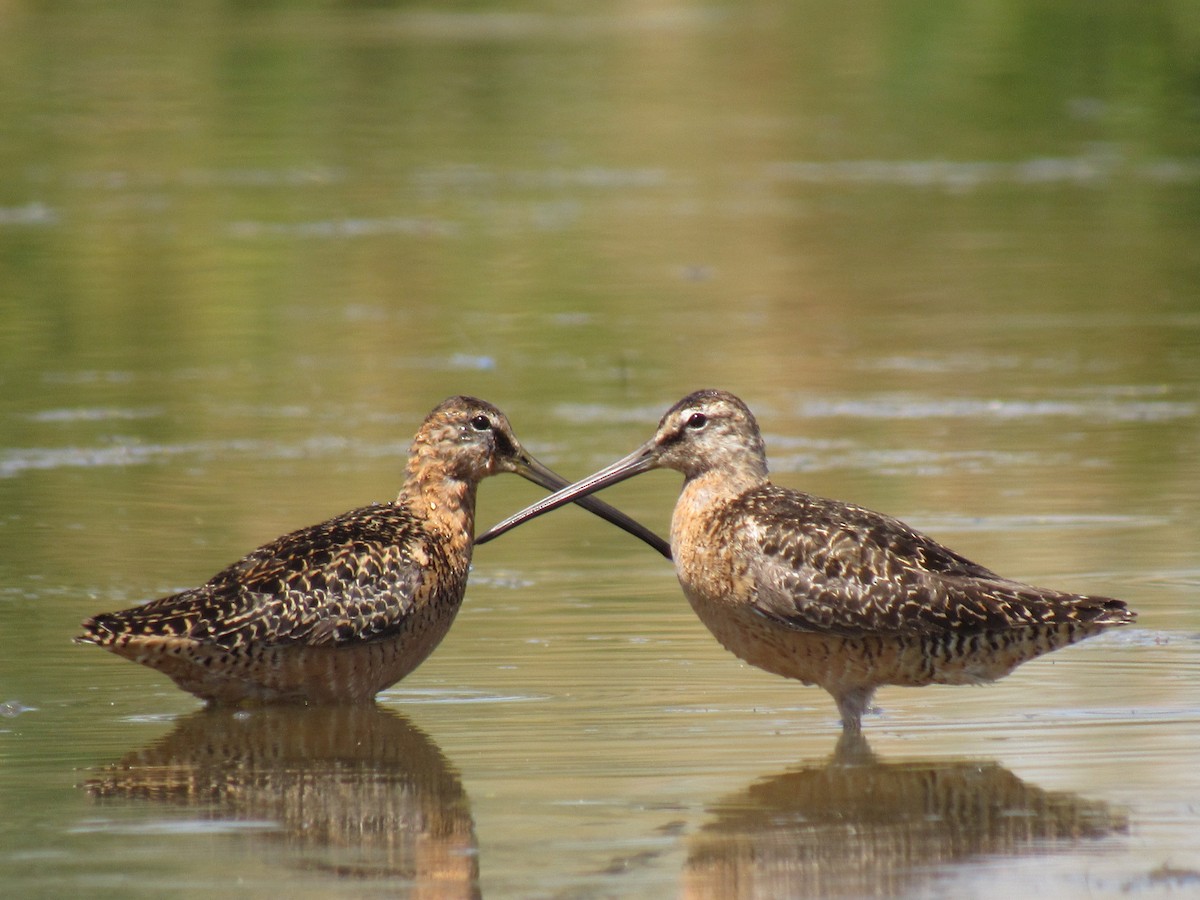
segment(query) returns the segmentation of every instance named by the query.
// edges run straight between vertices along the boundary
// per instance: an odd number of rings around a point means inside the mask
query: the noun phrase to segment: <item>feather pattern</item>
[[[78,641],[97,645],[168,675],[182,688],[212,703],[251,701],[365,702],[412,671],[435,649],[452,625],[464,597],[472,554],[476,487],[485,476],[510,471],[550,489],[567,483],[524,451],[501,411],[473,397],[453,397],[433,410],[419,429],[410,450],[404,486],[395,502],[362,507],[271,541],[213,576],[203,585],[126,610],[89,617]],[[590,499],[582,505],[669,555],[663,539],[606,504]]]
[[[633,453],[493,526],[478,542],[485,542],[534,517],[630,477],[659,467],[680,471],[685,480],[672,517],[671,542],[677,577],[692,608],[721,644],[744,661],[770,672],[824,688],[835,698],[847,733],[857,733],[875,690],[882,685],[977,684],[1000,678],[1025,661],[1136,619],[1122,600],[1039,588],[1002,577],[893,518],[862,507],[779,487],[769,481],[765,444],[753,414],[740,399],[724,391],[704,390],[688,395],[665,412],[653,437]]]
[[[742,494],[722,514],[743,522],[752,542],[749,552],[756,591],[753,603],[761,614],[785,626],[855,638],[868,634],[934,635],[948,631],[967,634],[1073,623],[1120,624],[1129,620],[1123,602],[1111,598],[1084,596],[1037,588],[1004,578],[890,517],[866,509],[767,484]]]
[[[281,536],[218,573],[204,585],[136,607],[123,614],[96,615],[91,626],[114,635],[122,633],[178,638],[207,643],[230,650],[261,644],[308,643],[315,646],[384,639],[401,630],[413,611],[423,582],[431,572],[446,572],[446,580],[465,583],[465,572],[451,564],[439,546],[422,533],[417,519],[403,506],[393,503],[358,508],[328,521]]]

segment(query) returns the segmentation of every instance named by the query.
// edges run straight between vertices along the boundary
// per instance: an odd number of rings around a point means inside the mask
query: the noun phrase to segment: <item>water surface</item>
[[[433,896],[437,897],[1176,896],[1200,890],[1200,202],[1199,23],[1181,7],[1110,9],[1072,3],[863,10],[768,2],[571,9],[560,4],[160,9],[157,5],[12,7],[0,21],[0,781],[0,878],[21,896]],[[738,392],[761,419],[776,481],[895,514],[999,572],[1041,584],[1126,598],[1141,613],[1137,624],[1042,659],[989,688],[882,689],[863,747],[842,747],[830,698],[738,664],[691,615],[668,565],[625,535],[571,508],[479,549],[463,614],[438,652],[369,710],[208,713],[157,675],[70,640],[81,618],[193,585],[273,536],[397,492],[407,443],[424,413],[449,394],[472,392],[504,407],[527,446],[562,473],[578,477],[632,450],[680,395],[709,385]],[[679,476],[655,472],[606,492],[622,507],[665,532]],[[517,478],[482,485],[479,520],[490,524],[538,495]]]

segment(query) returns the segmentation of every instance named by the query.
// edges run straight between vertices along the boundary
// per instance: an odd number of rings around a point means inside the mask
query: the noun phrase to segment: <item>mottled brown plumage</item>
[[[404,486],[395,502],[363,507],[272,541],[214,576],[202,586],[123,611],[97,615],[85,621],[79,642],[92,643],[169,675],[182,689],[214,703],[261,701],[362,702],[404,677],[426,658],[448,632],[463,599],[472,554],[476,489],[480,479],[510,471],[551,490],[567,483],[524,451],[503,414],[492,405],[470,397],[453,397],[436,407],[418,430],[410,450]],[[588,500],[585,507],[670,555],[663,540],[608,505]]]
[[[978,759],[943,759],[888,762],[876,758],[860,734],[843,734],[830,760],[806,762],[779,775],[759,780],[708,805],[708,820],[686,837],[687,858],[680,880],[680,900],[760,900],[764,898],[867,898],[956,896],[959,892],[945,889],[960,869],[985,859],[999,870],[1007,859],[1045,859],[1059,852],[1098,852],[1105,845],[1084,845],[1127,832],[1129,814],[1117,806],[1028,784],[997,763]]]
[[[755,418],[741,400],[723,391],[700,391],[685,398],[665,413],[653,438],[634,453],[500,523],[478,540],[481,544],[528,519],[641,472],[664,467],[681,471],[686,479],[671,522],[672,552],[683,591],[700,618],[726,648],[754,666],[824,688],[834,696],[847,731],[857,732],[875,689],[884,684],[908,685],[981,683],[997,679],[1027,660],[1135,619],[1122,601],[1037,588],[999,576],[890,517],[860,507],[774,486],[768,479],[765,448]]]
[[[336,875],[342,884],[353,883],[355,896],[394,895],[397,883],[402,897],[444,900],[479,900],[479,851],[469,799],[459,773],[428,735],[391,709],[369,703],[307,708],[292,703],[247,711],[232,707],[202,709],[177,719],[172,730],[149,745],[89,773],[82,786],[108,817],[111,805],[150,804],[150,819],[173,807],[186,814],[186,821],[218,823],[222,830],[241,823],[239,862],[262,859],[281,878],[294,878],[293,866],[318,887],[317,895],[340,895],[331,881],[317,881],[313,876]],[[223,882],[230,883],[235,873],[222,871]],[[256,878],[272,877],[260,870]]]

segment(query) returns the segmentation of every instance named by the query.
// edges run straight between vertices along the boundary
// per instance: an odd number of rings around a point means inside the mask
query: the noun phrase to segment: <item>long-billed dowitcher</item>
[[[482,543],[531,518],[637,474],[660,467],[681,471],[685,481],[671,521],[671,546],[679,581],[693,609],[722,645],[742,659],[769,672],[823,687],[836,701],[846,732],[857,732],[874,693],[881,685],[976,684],[997,680],[1025,661],[1136,618],[1121,600],[1041,589],[999,576],[893,518],[868,509],[775,486],[769,481],[765,446],[753,414],[740,399],[723,391],[705,390],[687,396],[664,414],[654,437],[630,455],[496,525],[476,541]]]
[[[394,502],[366,506],[275,539],[214,576],[202,586],[122,611],[86,619],[79,642],[92,643],[166,674],[183,689],[213,703],[258,701],[365,702],[412,671],[430,654],[449,630],[463,599],[472,554],[476,489],[482,478],[505,472],[515,473],[550,490],[568,483],[524,451],[502,411],[480,400],[457,395],[436,407],[421,425],[410,448],[403,488]],[[667,542],[607,504],[592,499],[583,506],[669,555]]]

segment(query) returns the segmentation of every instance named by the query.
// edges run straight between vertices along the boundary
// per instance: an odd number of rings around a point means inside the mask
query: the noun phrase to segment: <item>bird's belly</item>
[[[829,691],[880,683],[917,683],[905,674],[912,668],[911,650],[900,642],[879,638],[851,638],[787,628],[774,623],[750,610],[717,610],[693,603],[697,614],[723,647],[745,662],[773,674],[824,687]]]
[[[820,686],[835,694],[845,690],[884,685],[919,686],[931,684],[982,684],[1002,677],[1024,662],[1095,633],[1072,624],[989,633],[923,635],[886,633],[846,636],[792,628],[762,616],[750,606],[719,603],[689,594],[689,601],[700,619],[725,648],[747,663],[777,675]]]
[[[166,674],[181,688],[201,698],[215,703],[270,702],[363,703],[410,673],[428,657],[447,633],[455,617],[456,610],[433,617],[414,617],[400,631],[383,638],[338,644],[264,643],[229,648],[185,639],[153,636],[130,639],[110,648],[117,654]]]

